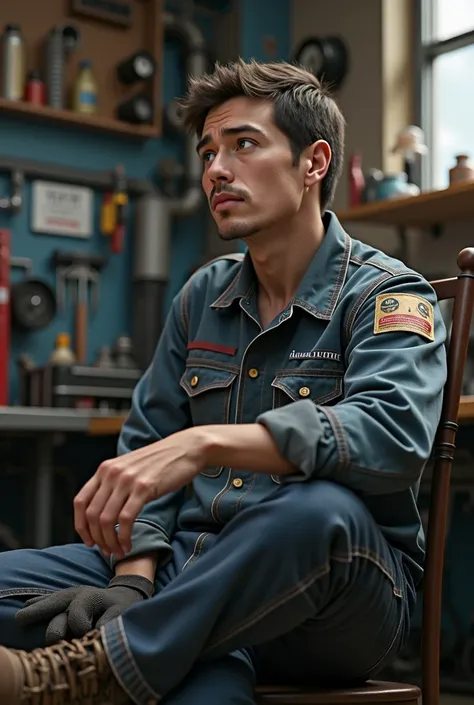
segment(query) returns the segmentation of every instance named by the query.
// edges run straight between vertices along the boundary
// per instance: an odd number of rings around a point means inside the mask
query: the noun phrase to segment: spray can
[[[37,105],[45,105],[45,85],[38,71],[33,70],[28,73],[25,89],[25,101]]]
[[[12,100],[22,100],[24,93],[25,71],[25,59],[24,44],[19,25],[15,24],[7,24],[1,39],[2,88],[2,97]]]

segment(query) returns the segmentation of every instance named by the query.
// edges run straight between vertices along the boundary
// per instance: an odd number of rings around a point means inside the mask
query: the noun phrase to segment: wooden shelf
[[[48,106],[39,106],[19,101],[13,101],[0,97],[0,113],[7,113],[34,121],[68,124],[73,127],[90,131],[106,132],[110,134],[125,135],[137,139],[143,140],[159,136],[159,131],[155,125],[134,125],[98,115],[85,115],[66,110],[55,109]]]
[[[391,226],[408,227],[429,227],[457,220],[464,220],[474,216],[474,181],[465,183],[456,184],[446,189],[422,193],[417,196],[391,200],[380,201],[362,205],[357,208],[338,212],[337,216],[341,222],[362,223],[371,223]]]
[[[113,417],[114,416],[99,418],[101,417],[94,417],[90,419],[87,434],[93,436],[118,435],[127,416],[121,415]]]
[[[458,418],[459,420],[470,421],[474,420],[474,396],[462,396],[460,404]]]
[[[15,4],[0,1],[0,28],[9,23],[19,23],[23,36],[28,70],[38,68],[44,73],[45,46],[52,27],[66,24],[74,26],[79,34],[80,40],[65,62],[63,86],[65,99],[70,100],[82,60],[92,61],[94,75],[98,88],[99,114],[90,116],[75,113],[68,109],[55,109],[48,106],[37,106],[30,103],[0,99],[0,114],[35,124],[43,123],[112,135],[141,141],[160,136],[162,125],[162,86],[163,46],[164,31],[163,10],[164,0],[131,0],[129,4],[133,7],[133,18],[129,27],[125,28],[75,13],[69,0],[48,0],[44,2],[33,2],[29,0],[16,0]],[[117,76],[117,65],[138,50],[148,50],[157,61],[157,70],[151,79],[141,82],[137,92],[137,85],[125,85]],[[135,125],[120,121],[116,117],[117,106],[122,104],[138,92],[144,91],[150,98],[154,107],[153,125]]]

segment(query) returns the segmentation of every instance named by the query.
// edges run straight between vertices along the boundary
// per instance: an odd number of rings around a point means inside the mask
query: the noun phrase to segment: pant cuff
[[[153,691],[143,677],[133,657],[124,628],[122,618],[118,617],[100,628],[102,642],[107,658],[115,677],[122,688],[136,705],[155,705],[161,701],[161,697]]]

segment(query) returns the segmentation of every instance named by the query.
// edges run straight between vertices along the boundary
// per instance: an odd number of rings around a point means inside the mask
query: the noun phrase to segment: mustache
[[[209,199],[212,203],[214,197],[221,194],[228,194],[244,200],[248,200],[248,195],[245,191],[224,185],[220,185],[212,188]]]

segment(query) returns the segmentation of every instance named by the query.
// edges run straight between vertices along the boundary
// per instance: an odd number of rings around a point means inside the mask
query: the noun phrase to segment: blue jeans
[[[177,532],[173,539],[174,557],[156,576],[158,593],[151,599],[132,606],[121,617],[102,627],[102,640],[115,673],[135,704],[145,705],[155,698],[169,705],[252,705],[255,680],[294,684],[359,682],[373,676],[402,646],[408,634],[413,591],[404,574],[400,555],[388,544],[362,501],[347,489],[325,480],[282,485],[266,500],[240,512],[219,533]],[[0,640],[3,645],[27,650],[43,645],[44,625],[21,629],[13,617],[26,598],[80,584],[106,587],[112,572],[97,550],[75,544],[46,549],[13,551],[0,554]]]

